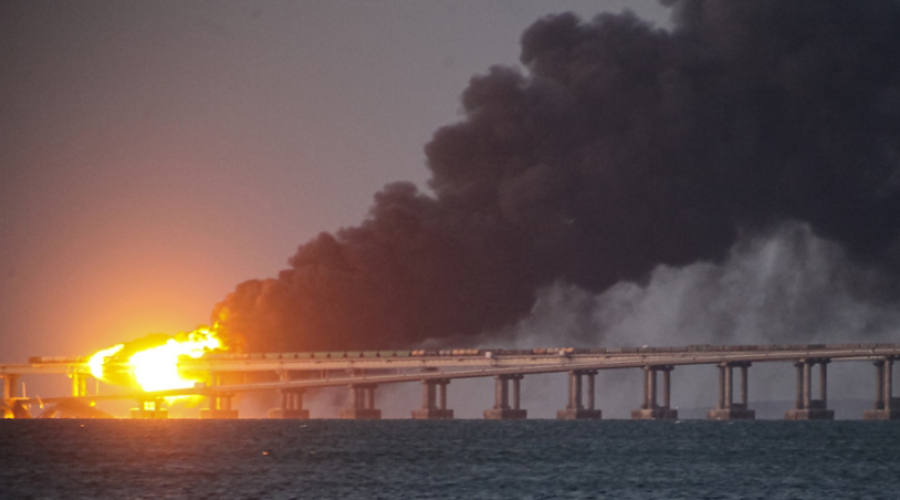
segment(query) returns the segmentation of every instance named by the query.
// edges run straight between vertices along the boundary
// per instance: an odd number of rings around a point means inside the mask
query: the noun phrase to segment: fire
[[[88,364],[91,373],[96,379],[104,379],[104,366],[109,358],[118,353],[124,346],[124,344],[119,344],[113,347],[99,351],[92,356],[89,361]]]
[[[178,361],[181,356],[198,358],[211,351],[226,349],[214,326],[212,328],[201,327],[191,332],[182,333],[160,344],[157,335],[153,346],[140,349],[135,348],[141,341],[128,344],[121,344],[99,351],[90,358],[88,365],[93,376],[111,383],[121,383],[121,377],[116,377],[117,373],[125,371],[129,374],[131,382],[136,383],[143,391],[153,391],[190,388],[197,382],[203,381],[199,374],[184,374],[179,369]]]
[[[195,358],[201,357],[205,352],[222,348],[222,344],[218,337],[208,329],[202,328],[189,333],[187,340],[181,341],[170,339],[163,345],[137,352],[131,356],[129,363],[133,368],[134,377],[139,386],[145,391],[190,388],[199,380],[185,378],[179,371],[177,362],[180,356],[186,355]]]

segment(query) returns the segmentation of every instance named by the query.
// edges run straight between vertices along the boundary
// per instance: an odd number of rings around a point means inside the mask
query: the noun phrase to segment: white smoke
[[[561,282],[541,291],[531,315],[500,334],[502,347],[521,348],[561,346],[590,347],[714,345],[899,342],[900,306],[871,300],[870,290],[878,276],[849,263],[839,245],[816,237],[805,224],[791,223],[783,225],[767,237],[745,241],[733,248],[724,263],[697,263],[681,268],[658,266],[643,284],[622,282],[597,295]],[[641,376],[637,370],[603,371],[598,377],[598,401],[606,416],[625,417],[640,404]],[[689,408],[709,408],[715,404],[717,377],[712,366],[680,367],[673,373],[673,404]],[[754,400],[790,400],[794,393],[793,367],[788,363],[757,364],[751,370],[751,408]],[[534,416],[550,417],[565,405],[565,376],[528,377],[523,383],[524,403]],[[834,363],[830,367],[829,398],[865,398],[871,391],[872,368],[863,363]],[[861,418],[857,415],[838,412],[840,418]],[[498,346],[496,339],[484,345]]]

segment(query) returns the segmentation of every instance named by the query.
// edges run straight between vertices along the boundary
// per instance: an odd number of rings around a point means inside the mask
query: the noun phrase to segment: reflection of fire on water
[[[133,342],[118,345],[99,351],[92,356],[88,363],[92,375],[99,380],[118,385],[130,385],[137,384],[143,391],[152,391],[189,388],[200,382],[208,382],[201,373],[184,373],[179,370],[178,360],[182,355],[200,359],[206,352],[226,350],[225,346],[214,325],[213,327],[201,327],[191,332],[183,332],[172,338],[164,335],[151,335]]]

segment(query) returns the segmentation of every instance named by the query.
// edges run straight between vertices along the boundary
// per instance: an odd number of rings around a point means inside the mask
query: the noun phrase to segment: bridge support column
[[[87,379],[88,375],[86,374],[76,372],[71,374],[72,382],[72,397],[82,397],[87,396]]]
[[[592,419],[602,419],[602,411],[595,409],[595,394],[594,396],[596,370],[575,370],[568,373],[568,381],[569,385],[568,398],[568,404],[564,410],[558,410],[557,414],[557,418],[563,420]],[[586,376],[587,380],[587,408],[583,403],[582,376]]]
[[[785,420],[834,420],[834,411],[827,408],[827,365],[831,360],[827,358],[811,358],[801,360],[795,364],[797,371],[797,395],[794,408],[786,411]],[[812,399],[812,367],[817,364],[821,367],[819,376],[820,390],[819,399]]]
[[[234,419],[238,418],[238,411],[232,408],[232,402],[233,394],[221,393],[209,396],[209,408],[200,410],[200,419]],[[222,373],[213,373],[210,378],[213,386],[221,386],[223,377]]]
[[[168,418],[168,411],[163,406],[163,398],[157,398],[155,399],[148,399],[138,400],[138,407],[131,409],[130,415],[132,419],[164,419]]]
[[[446,388],[450,381],[449,379],[422,380],[423,398],[423,407],[412,411],[412,418],[417,419],[453,419],[453,410],[447,408]]]
[[[0,375],[0,379],[2,379],[3,387],[2,399],[7,400],[18,396],[18,381],[21,375],[9,374]]]
[[[340,413],[340,418],[346,419],[373,420],[381,419],[381,410],[374,407],[375,396],[373,395],[377,384],[355,384],[350,386],[351,402],[351,407],[342,409]]]
[[[18,381],[21,375],[11,374],[0,375],[0,381],[3,385],[2,394],[2,400],[0,400],[0,418],[31,418],[31,413],[24,403],[20,401],[11,401],[12,398],[18,397]]]
[[[643,402],[640,409],[633,410],[631,415],[632,419],[653,420],[672,420],[678,418],[677,410],[671,409],[671,372],[674,366],[644,366],[644,387]],[[659,405],[657,401],[657,372],[663,371],[663,404]]]
[[[279,391],[281,398],[281,407],[270,409],[268,413],[268,418],[285,419],[309,419],[309,410],[303,408],[303,396],[306,390],[297,388],[299,389],[280,389]]]
[[[238,411],[232,408],[232,402],[233,394],[218,394],[210,397],[210,407],[207,409],[202,409],[200,412],[200,419],[238,419]]]
[[[748,409],[748,369],[751,364],[750,362],[733,362],[729,363],[722,363],[718,366],[719,372],[719,398],[716,408],[708,411],[707,419],[712,420],[750,420],[755,419],[755,411]],[[741,383],[740,402],[734,402],[734,367],[739,367],[741,371]]]
[[[279,408],[270,409],[268,413],[268,418],[287,419],[309,419],[309,410],[303,409],[303,396],[306,391],[302,388],[283,388],[278,391],[281,397],[281,404]],[[281,382],[290,382],[290,374],[286,371],[279,372],[279,378]]]
[[[900,420],[900,397],[893,397],[893,373],[892,366],[894,358],[889,356],[884,359],[875,362],[876,370],[876,398],[873,410],[866,410],[864,413],[864,420]]]
[[[484,418],[491,420],[518,419],[523,419],[527,418],[527,411],[520,408],[520,382],[524,376],[520,374],[513,375],[501,375],[495,376],[495,404],[493,408],[484,411]],[[509,382],[512,381],[512,406],[510,406],[509,395]]]

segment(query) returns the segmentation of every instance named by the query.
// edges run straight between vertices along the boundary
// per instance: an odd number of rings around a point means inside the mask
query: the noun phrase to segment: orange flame
[[[118,383],[113,377],[108,376],[112,365],[123,367],[131,374],[131,378],[143,391],[153,391],[190,388],[197,382],[204,381],[201,375],[180,372],[178,361],[181,356],[189,356],[193,358],[200,358],[207,352],[225,349],[224,343],[218,335],[215,324],[212,328],[201,327],[191,332],[183,333],[169,339],[163,344],[131,352],[124,343],[99,351],[92,356],[88,362],[92,375],[99,379],[112,383]],[[129,356],[125,363],[122,358]]]

